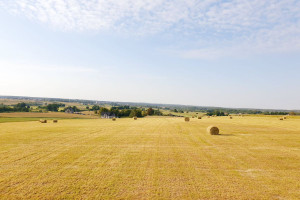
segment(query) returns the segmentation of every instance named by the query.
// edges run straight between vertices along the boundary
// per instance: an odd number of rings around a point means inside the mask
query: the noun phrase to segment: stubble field
[[[0,123],[0,199],[300,199],[300,118],[292,117],[281,122],[275,117],[266,117],[248,116],[246,117],[235,117],[231,120],[227,117],[219,117],[198,119],[194,118],[189,122],[184,122],[183,118],[154,117],[135,120],[131,119],[118,119],[114,121],[106,119],[68,119],[60,120],[57,124],[50,122],[43,124],[36,121]],[[221,135],[217,136],[207,135],[206,128],[211,125],[217,125],[221,131]]]

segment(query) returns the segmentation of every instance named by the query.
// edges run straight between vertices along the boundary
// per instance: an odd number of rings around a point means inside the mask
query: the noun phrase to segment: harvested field
[[[202,120],[192,119],[187,123],[181,118],[142,118],[136,121],[129,118],[114,121],[106,119],[68,119],[53,123],[42,124],[37,121],[27,122],[9,122],[0,124],[0,199],[300,199],[300,119],[295,117],[282,122],[275,117],[260,117],[247,116],[235,117],[233,121],[227,117],[203,118]],[[221,135],[213,136],[206,133],[206,128],[212,124],[220,128]]]

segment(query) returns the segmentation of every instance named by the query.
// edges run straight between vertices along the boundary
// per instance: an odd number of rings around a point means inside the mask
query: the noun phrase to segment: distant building
[[[102,113],[101,114],[101,118],[106,118],[109,119],[114,118],[117,116],[113,113],[108,112],[104,112]]]
[[[65,109],[65,113],[72,113],[73,115],[74,111],[73,108],[69,107]]]

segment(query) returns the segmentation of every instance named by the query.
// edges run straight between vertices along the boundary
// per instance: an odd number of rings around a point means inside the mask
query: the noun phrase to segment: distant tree
[[[172,111],[177,113],[178,111],[179,110],[175,109]]]
[[[105,112],[109,112],[109,110],[108,109],[104,107],[100,107],[99,110],[99,115],[100,115]]]
[[[146,110],[142,110],[142,114],[143,118],[145,116],[147,116],[147,111]]]
[[[2,104],[0,107],[0,113],[7,112],[13,112],[14,110],[15,109],[8,106]]]
[[[119,117],[128,117],[130,115],[131,111],[130,109],[123,109],[119,111]]]
[[[48,104],[46,107],[46,108],[48,111],[52,111],[57,112],[60,106],[60,104]]]
[[[74,106],[71,108],[75,111],[73,112],[80,112],[81,110],[75,106]]]
[[[154,111],[151,107],[147,109],[147,115],[149,115],[149,116],[154,114]]]
[[[115,114],[115,116],[119,116],[119,109],[115,107],[113,107],[108,111],[112,114]]]
[[[211,116],[215,115],[218,116],[225,116],[225,113],[223,111],[215,110],[209,110],[206,115]]]
[[[164,114],[159,110],[154,110],[154,115],[161,116]]]
[[[100,110],[100,107],[97,105],[93,105],[91,110],[95,110],[93,111],[97,110]]]
[[[15,111],[22,112],[29,112],[29,110],[30,106],[26,105],[26,103],[22,102],[23,103],[19,103],[15,105],[13,110]]]
[[[22,103],[15,104],[17,105],[14,107],[19,108],[26,108],[27,104],[26,106],[26,103],[22,102]]]
[[[142,111],[139,109],[134,109],[132,110],[131,111],[129,117],[131,118],[136,116],[137,117],[142,117]]]
[[[291,115],[295,115],[297,114],[293,111],[292,111],[288,114]]]
[[[265,115],[286,115],[290,113],[279,111],[274,111],[272,112],[266,111],[262,113]]]

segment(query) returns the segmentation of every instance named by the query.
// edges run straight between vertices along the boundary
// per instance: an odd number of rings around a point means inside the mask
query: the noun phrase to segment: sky
[[[250,1],[240,0],[103,0],[0,0],[0,95],[68,98],[110,101],[160,103],[241,108],[292,109],[300,109],[300,0],[254,0]]]

